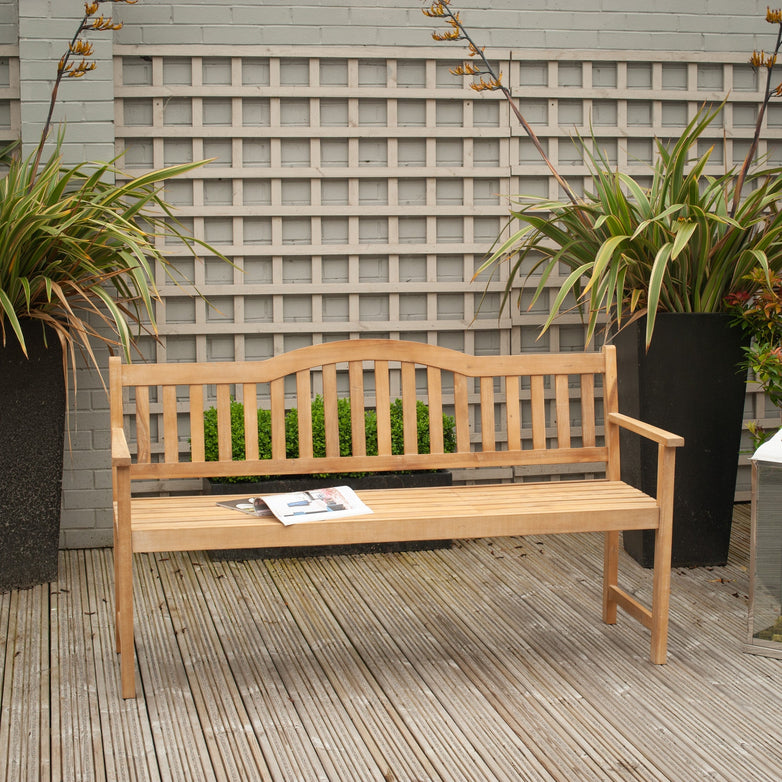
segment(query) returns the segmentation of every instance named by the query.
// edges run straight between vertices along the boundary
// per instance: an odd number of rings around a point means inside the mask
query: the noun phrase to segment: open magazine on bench
[[[230,508],[255,516],[276,516],[284,525],[325,520],[341,517],[369,514],[373,511],[361,500],[348,485],[297,492],[265,495],[218,502],[219,506]]]

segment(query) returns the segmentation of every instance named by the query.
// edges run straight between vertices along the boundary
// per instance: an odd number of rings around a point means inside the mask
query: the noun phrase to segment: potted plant
[[[510,213],[519,228],[492,252],[477,273],[510,264],[502,305],[509,305],[512,290],[539,275],[531,303],[541,296],[550,278],[564,268],[566,275],[542,329],[546,329],[562,311],[577,307],[587,319],[587,342],[602,325],[618,347],[620,409],[684,436],[685,446],[677,457],[673,555],[674,565],[722,564],[727,558],[745,389],[745,374],[737,371],[747,341],[729,313],[730,294],[752,294],[759,283],[746,275],[757,266],[768,274],[782,270],[782,216],[776,206],[782,192],[782,170],[756,164],[757,145],[767,106],[782,90],[772,85],[772,74],[782,40],[782,11],[768,9],[766,20],[777,26],[776,46],[770,55],[754,52],[750,63],[765,74],[765,91],[758,113],[753,141],[742,166],[715,176],[706,173],[711,150],[698,154],[698,142],[723,108],[704,106],[671,145],[659,140],[650,186],[645,186],[623,172],[613,170],[593,140],[577,139],[591,176],[591,187],[583,197],[577,196],[552,165],[497,74],[465,30],[461,19],[446,0],[434,3],[425,13],[448,22],[449,30],[434,35],[439,40],[467,39],[472,61],[454,70],[459,75],[478,75],[474,89],[501,89],[564,191],[563,201],[523,196]],[[622,449],[626,479],[648,490],[655,480],[656,462],[650,451]],[[653,534],[627,533],[624,546],[644,565],[652,563]]]
[[[85,13],[72,40],[58,65],[47,118],[37,148],[27,157],[14,155],[6,161],[0,194],[0,590],[29,586],[56,579],[68,369],[74,366],[77,349],[99,368],[93,347],[102,344],[124,353],[128,359],[137,334],[155,332],[155,264],[171,269],[156,242],[156,236],[173,234],[192,248],[199,243],[182,233],[159,189],[166,180],[204,164],[198,162],[150,172],[128,180],[112,163],[83,163],[69,167],[62,162],[62,132],[58,135],[50,155],[43,157],[61,79],[84,76],[96,66],[90,59],[92,45],[82,37],[92,31],[118,29],[112,19],[97,15],[99,1],[85,4]]]
[[[748,276],[755,294],[744,292],[732,294],[728,297],[728,303],[735,315],[737,324],[751,341],[745,349],[743,367],[750,372],[776,408],[782,408],[782,275],[778,272],[767,273],[761,268],[757,268]],[[768,440],[779,429],[765,430],[754,420],[746,425],[752,436],[754,450]]]

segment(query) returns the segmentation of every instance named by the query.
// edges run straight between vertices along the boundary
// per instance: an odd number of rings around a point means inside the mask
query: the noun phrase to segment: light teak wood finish
[[[114,512],[117,651],[121,654],[122,693],[125,698],[135,697],[132,554],[140,552],[320,545],[595,531],[605,532],[603,619],[615,624],[618,605],[651,630],[651,660],[661,665],[666,659],[675,450],[683,438],[618,413],[615,350],[609,345],[602,352],[478,357],[420,343],[367,339],[313,345],[260,362],[123,365],[118,357],[110,359],[110,379]],[[606,478],[360,492],[373,514],[286,527],[275,520],[247,516],[218,506],[213,496],[131,497],[132,481],[249,475],[326,473],[558,464],[583,465],[585,474],[605,471]],[[631,529],[656,529],[654,588],[650,610],[617,586],[619,531]],[[659,444],[658,483],[656,499],[620,481],[619,428],[624,428]],[[234,396],[244,401],[245,459],[231,460],[230,403]],[[216,399],[219,460],[205,461],[203,412],[206,399]],[[325,456],[314,456],[310,404],[316,394],[323,395],[325,414]],[[352,455],[340,456],[337,408],[340,395],[351,401]],[[271,459],[258,459],[258,402],[271,410]],[[430,452],[418,453],[415,410],[419,398],[430,408]],[[402,398],[404,438],[403,454],[393,454],[389,402]],[[286,456],[285,411],[298,408],[299,455]],[[377,409],[377,456],[365,453],[364,411]],[[442,410],[454,412],[456,451],[445,453]],[[125,427],[135,435],[135,455],[128,445]],[[507,432],[507,442],[497,442],[497,432]]]

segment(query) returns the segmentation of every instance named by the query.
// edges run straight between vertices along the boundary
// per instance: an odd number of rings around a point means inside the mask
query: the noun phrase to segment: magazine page
[[[236,500],[216,502],[218,506],[240,511],[255,516],[270,516],[274,515],[261,497],[249,497]]]
[[[326,520],[341,517],[369,514],[373,511],[362,502],[349,486],[339,486],[308,491],[269,495],[265,495],[261,498],[278,519],[285,525],[307,522]]]

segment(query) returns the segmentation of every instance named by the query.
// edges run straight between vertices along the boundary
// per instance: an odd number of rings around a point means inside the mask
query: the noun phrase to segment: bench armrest
[[[608,417],[610,422],[618,425],[635,433],[652,440],[663,446],[670,447],[680,447],[684,445],[684,438],[680,436],[626,415],[616,412],[611,412]]]
[[[113,467],[125,467],[131,465],[131,457],[125,434],[123,428],[112,428],[111,446],[112,460]]]

